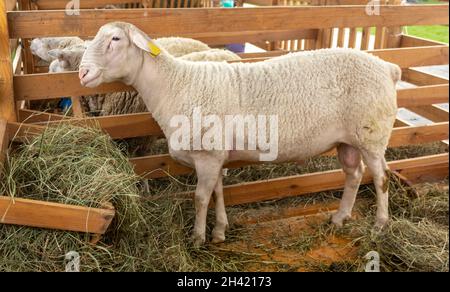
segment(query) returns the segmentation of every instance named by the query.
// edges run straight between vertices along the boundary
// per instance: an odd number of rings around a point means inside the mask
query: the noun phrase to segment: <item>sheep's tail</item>
[[[402,73],[401,69],[398,65],[391,63],[387,63],[388,65],[392,80],[393,80],[394,84],[396,84],[401,78],[401,73]]]

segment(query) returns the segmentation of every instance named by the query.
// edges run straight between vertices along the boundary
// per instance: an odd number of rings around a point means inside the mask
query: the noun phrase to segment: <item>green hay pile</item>
[[[157,198],[141,199],[139,195],[138,180],[122,151],[104,134],[98,129],[62,125],[55,127],[50,127],[41,135],[20,146],[9,154],[1,175],[0,191],[8,196],[20,197],[100,208],[105,202],[112,202],[116,209],[116,216],[108,232],[96,246],[89,244],[89,234],[50,230],[0,224],[0,271],[65,271],[64,255],[70,251],[77,251],[81,256],[81,271],[186,271],[209,270],[214,271],[237,270],[239,262],[232,260],[222,260],[205,249],[194,249],[190,244],[188,236],[194,214],[190,200],[175,200],[167,196],[161,196]]]

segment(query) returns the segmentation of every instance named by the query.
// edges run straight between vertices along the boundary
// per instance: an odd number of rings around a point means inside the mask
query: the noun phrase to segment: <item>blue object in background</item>
[[[67,111],[72,105],[72,103],[71,98],[62,98],[59,103],[58,105],[62,110],[63,112],[67,112]]]
[[[245,52],[245,44],[229,44],[225,47],[230,51],[231,51],[235,53],[241,53]],[[220,3],[221,7],[228,8],[233,8],[235,4],[234,5],[234,0],[220,0]]]
[[[234,7],[234,0],[222,0],[220,1],[221,7],[227,8],[231,8]]]

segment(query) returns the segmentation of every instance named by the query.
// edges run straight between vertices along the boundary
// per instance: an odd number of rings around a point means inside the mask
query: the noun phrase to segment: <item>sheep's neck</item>
[[[142,64],[140,64],[135,76],[134,80],[131,84],[140,94],[149,111],[153,116],[163,130],[164,134],[168,135],[168,128],[167,128],[170,117],[178,113],[180,104],[175,101],[176,93],[176,87],[169,83],[177,77],[173,76],[180,71],[174,58],[168,55],[164,52],[159,56],[155,58],[147,54],[143,54]]]

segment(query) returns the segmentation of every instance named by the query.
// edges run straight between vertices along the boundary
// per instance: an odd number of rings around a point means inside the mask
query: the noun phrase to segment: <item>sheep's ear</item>
[[[53,58],[54,59],[62,60],[64,56],[63,51],[60,49],[53,49],[47,52],[49,56]]]
[[[155,57],[159,55],[160,53],[160,48],[155,44],[153,40],[144,33],[138,29],[134,27],[130,28],[130,38],[133,43],[139,48],[151,54],[151,55]]]

